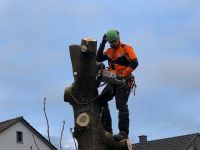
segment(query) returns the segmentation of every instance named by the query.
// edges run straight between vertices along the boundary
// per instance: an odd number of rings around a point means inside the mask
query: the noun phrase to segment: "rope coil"
[[[86,102],[79,102],[79,100],[72,94],[71,87],[67,90],[69,90],[69,93],[70,95],[77,104],[82,105],[87,105],[95,101],[99,96],[97,96],[91,99],[90,101]]]

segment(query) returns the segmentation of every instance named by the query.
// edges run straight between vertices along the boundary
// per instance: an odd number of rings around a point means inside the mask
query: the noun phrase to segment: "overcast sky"
[[[130,138],[133,143],[138,142],[137,136],[144,134],[151,140],[196,132],[200,132],[200,65],[200,0],[124,0],[123,2],[118,0],[103,0],[99,1],[83,0],[0,0],[0,115],[0,121],[20,116],[24,116],[27,121],[41,133],[46,137],[46,122],[43,112],[43,98],[47,97],[47,105],[46,107],[50,123],[50,133],[56,146],[59,146],[59,138],[62,127],[62,121],[66,119],[63,144],[66,150],[74,150],[73,140],[70,134],[69,130],[73,126],[73,112],[71,106],[63,101],[64,88],[73,82],[72,70],[68,47],[71,44],[80,44],[82,37],[89,37],[97,39],[99,45],[103,35],[108,29],[119,29],[122,42],[127,43],[133,46],[137,55],[140,64],[134,73],[138,87],[136,91],[136,96],[131,95],[129,99],[130,119]],[[114,100],[110,104],[112,113],[114,133],[118,132],[117,125],[117,113]]]

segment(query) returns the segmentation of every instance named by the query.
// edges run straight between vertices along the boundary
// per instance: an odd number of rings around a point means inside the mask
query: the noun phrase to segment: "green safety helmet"
[[[111,30],[109,30],[106,34],[106,38],[108,42],[114,41],[115,40],[119,40],[119,32],[117,30],[113,29]]]

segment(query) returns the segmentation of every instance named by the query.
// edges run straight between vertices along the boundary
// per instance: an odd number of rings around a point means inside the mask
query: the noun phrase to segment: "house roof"
[[[14,124],[18,122],[21,118],[22,117],[18,117],[18,118],[8,120],[1,122],[0,123],[0,134],[2,132]]]
[[[52,150],[57,150],[57,148],[53,145],[43,136],[34,128],[23,118],[23,116],[22,116],[20,117],[19,117],[12,119],[1,122],[0,123],[0,133],[4,131],[15,124],[19,122],[21,122],[31,130],[33,134],[34,133],[36,135],[45,143],[50,147],[51,147]]]
[[[193,143],[196,139],[200,137],[200,135],[199,133],[195,133],[193,134],[185,135],[174,137],[173,137],[162,139],[150,141],[147,141],[147,143],[138,143],[134,144],[134,150],[187,150]]]

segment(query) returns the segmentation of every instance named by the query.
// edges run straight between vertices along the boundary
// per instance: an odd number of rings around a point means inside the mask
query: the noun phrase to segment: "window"
[[[16,134],[16,142],[19,143],[23,143],[23,132],[21,131],[17,131]]]

